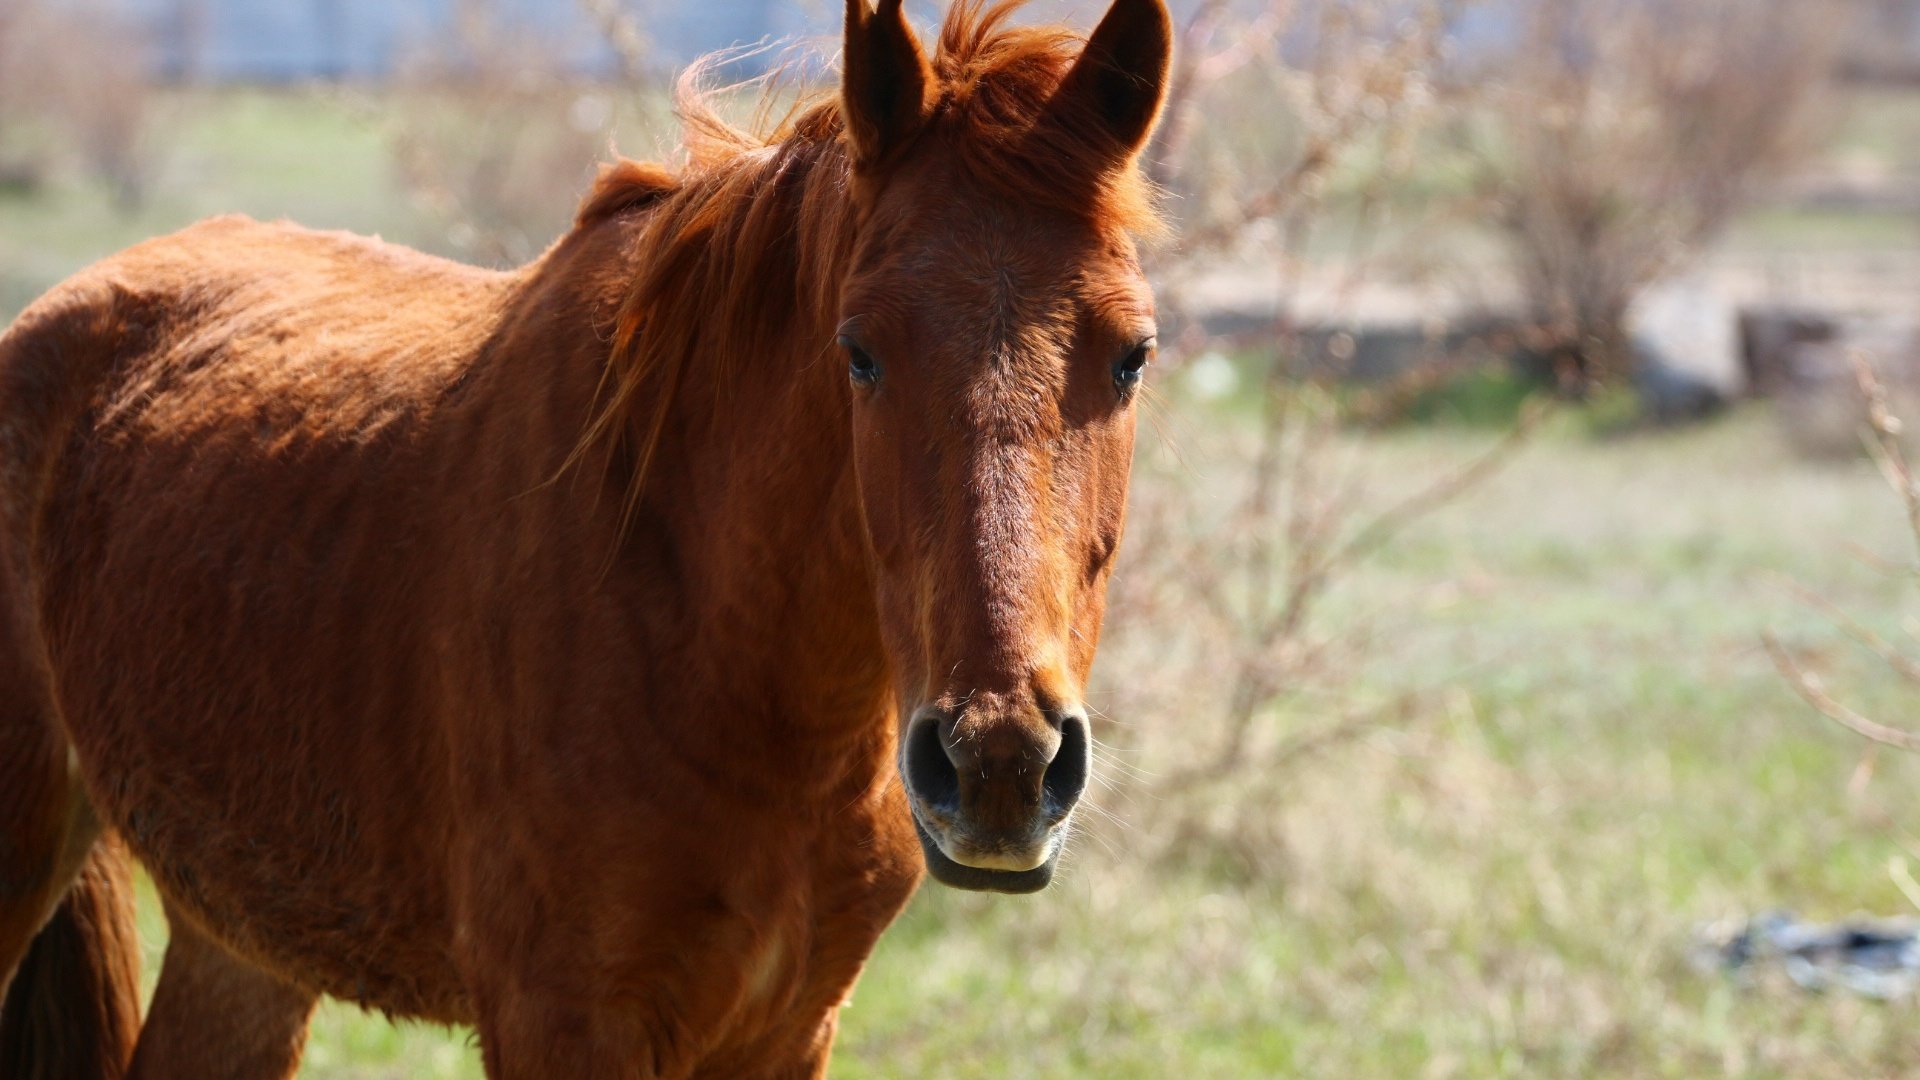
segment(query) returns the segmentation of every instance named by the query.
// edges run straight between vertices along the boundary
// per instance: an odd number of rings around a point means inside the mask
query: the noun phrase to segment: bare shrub
[[[1202,5],[1183,28],[1167,110],[1148,156],[1154,178],[1180,196],[1172,203],[1181,242],[1159,266],[1176,284],[1186,271],[1239,255],[1268,268],[1292,269],[1309,229],[1330,227],[1338,217],[1354,226],[1356,248],[1366,248],[1365,228],[1376,221],[1388,194],[1413,171],[1417,144],[1442,112],[1434,89],[1456,4],[1446,0],[1373,0],[1361,3],[1279,0],[1248,11],[1216,0]]]
[[[1624,326],[1628,305],[1639,290],[1702,250],[1776,177],[1810,148],[1845,12],[1838,3],[1816,0],[1539,0],[1519,7],[1520,30],[1507,45],[1481,57],[1469,74],[1479,85],[1479,103],[1464,114],[1455,136],[1476,166],[1488,211],[1501,234],[1530,318],[1543,332],[1542,360],[1574,387],[1632,370],[1633,356]]]
[[[1920,477],[1916,476],[1905,446],[1905,424],[1893,413],[1887,388],[1876,373],[1866,350],[1856,350],[1851,357],[1860,391],[1866,400],[1870,450],[1902,507],[1908,529],[1920,555]],[[1830,692],[1821,678],[1774,634],[1766,633],[1762,640],[1776,667],[1802,699],[1827,718],[1869,740],[1910,752],[1920,753],[1920,734],[1880,722],[1858,711]],[[1860,646],[1873,654],[1905,685],[1920,690],[1920,659],[1910,655],[1816,591],[1795,584],[1793,591],[1803,603],[1823,614]],[[1894,567],[1899,577],[1909,582],[1920,580],[1920,561]]]
[[[617,5],[599,0],[585,6],[618,59],[624,85],[590,81],[577,72],[580,44],[541,38],[506,18],[486,0],[469,0],[457,9],[452,35],[407,62],[395,92],[396,106],[389,118],[391,147],[400,179],[420,206],[446,221],[446,245],[465,257],[495,264],[521,263],[537,254],[564,230],[596,163],[605,157],[617,120],[644,94],[651,69],[638,24]]]
[[[24,144],[22,129],[30,118],[30,111],[25,105],[25,93],[29,80],[25,77],[22,33],[26,12],[25,4],[0,5],[0,187],[22,189],[38,187],[44,171],[40,157]]]
[[[117,205],[130,212],[144,202],[151,175],[152,154],[145,138],[150,110],[150,90],[147,77],[148,64],[143,43],[131,28],[112,19],[98,16],[86,19],[86,35],[104,62],[92,70],[76,71],[69,66],[64,91],[64,119],[88,168],[111,186]]]
[[[119,207],[129,211],[143,201],[152,174],[153,154],[146,138],[152,98],[144,40],[116,9],[97,5],[57,6],[26,0],[10,0],[0,12],[0,178],[14,186],[34,186],[67,164],[108,184]]]
[[[1437,3],[1270,5],[1250,12],[1221,3],[1205,4],[1183,28],[1184,50],[1155,152],[1158,178],[1178,194],[1179,247],[1156,255],[1165,324],[1182,328],[1164,347],[1154,426],[1183,433],[1137,454],[1127,556],[1114,580],[1112,627],[1102,670],[1126,673],[1097,698],[1109,714],[1097,733],[1109,746],[1110,800],[1152,807],[1152,854],[1185,859],[1222,857],[1251,874],[1284,857],[1281,817],[1294,769],[1325,751],[1380,729],[1414,724],[1430,711],[1425,687],[1369,696],[1357,691],[1356,674],[1380,643],[1376,618],[1327,608],[1344,575],[1425,516],[1462,497],[1504,463],[1532,426],[1524,423],[1463,468],[1422,478],[1390,477],[1398,497],[1383,496],[1356,459],[1338,388],[1304,373],[1339,371],[1341,334],[1306,334],[1290,303],[1310,248],[1330,235],[1345,239],[1343,286],[1350,289],[1405,253],[1380,239],[1383,218],[1415,212],[1395,198],[1419,163],[1413,149],[1443,114],[1433,81],[1443,57],[1452,5]],[[1192,274],[1224,260],[1272,282],[1277,294],[1272,324],[1248,335],[1213,333],[1183,286]],[[1180,383],[1235,378],[1244,369],[1257,381],[1226,416],[1182,393]],[[1334,355],[1302,359],[1311,347]]]
[[[613,54],[623,78],[633,85],[645,85],[658,79],[660,75],[653,54],[653,47],[640,20],[617,0],[580,0],[580,6],[596,26],[604,42]]]
[[[1436,686],[1360,687],[1359,674],[1391,640],[1390,614],[1417,606],[1417,596],[1399,596],[1379,609],[1340,595],[1347,576],[1429,515],[1464,498],[1522,447],[1541,413],[1537,409],[1467,462],[1417,478],[1376,476],[1359,462],[1356,442],[1371,437],[1347,430],[1329,394],[1283,375],[1269,375],[1257,390],[1255,418],[1240,430],[1191,435],[1169,453],[1145,452],[1137,462],[1127,561],[1115,578],[1113,631],[1103,669],[1125,673],[1101,704],[1114,715],[1099,735],[1126,748],[1112,763],[1125,797],[1138,793],[1157,821],[1155,848],[1162,855],[1224,854],[1249,871],[1279,857],[1281,819],[1297,770],[1336,748],[1379,731],[1414,726],[1431,714]],[[1195,459],[1210,463],[1203,482],[1193,473]]]

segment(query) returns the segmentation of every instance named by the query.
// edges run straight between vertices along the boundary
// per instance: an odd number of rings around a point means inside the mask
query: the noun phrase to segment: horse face
[[[850,0],[845,94],[849,136],[867,203],[852,275],[843,289],[840,334],[852,399],[854,456],[882,627],[900,707],[900,770],[930,871],[950,886],[1018,892],[1036,890],[1049,882],[1072,810],[1090,778],[1092,742],[1081,696],[1101,629],[1105,587],[1122,530],[1140,383],[1154,350],[1151,296],[1126,232],[1089,214],[1012,199],[967,164],[964,150],[915,125],[938,91],[894,3],[875,13]],[[1080,116],[1112,125],[1116,167],[1127,167],[1152,122],[1165,72],[1166,14],[1156,1],[1121,0],[1053,96],[1100,94]],[[1145,66],[1150,77],[1073,89],[1090,60],[1105,74]],[[1146,59],[1130,63],[1126,34],[1147,35]]]
[[[841,338],[852,386],[855,457],[881,615],[903,717],[901,768],[934,876],[962,886],[1013,889],[1044,885],[1069,814],[1089,778],[1090,738],[1081,696],[1101,627],[1105,586],[1124,520],[1138,390],[1155,336],[1150,296],[1127,241],[1013,213],[984,213],[953,222],[923,214],[910,233],[863,253],[868,265],[847,295]]]

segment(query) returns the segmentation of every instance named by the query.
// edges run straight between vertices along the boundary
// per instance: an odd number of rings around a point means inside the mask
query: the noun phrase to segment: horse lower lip
[[[913,824],[922,847],[929,873],[934,879],[950,887],[973,891],[982,891],[1018,894],[1037,892],[1050,883],[1058,856],[1057,850],[1036,868],[1023,871],[994,870],[969,866],[957,862],[946,855],[914,814]]]

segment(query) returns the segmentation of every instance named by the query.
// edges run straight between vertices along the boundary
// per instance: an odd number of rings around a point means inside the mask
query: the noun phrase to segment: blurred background
[[[1097,676],[1101,784],[1058,884],[1037,898],[992,898],[927,887],[884,940],[843,1019],[837,1077],[1642,1076],[1890,1077],[1920,1071],[1910,926],[1872,922],[1892,951],[1809,950],[1759,928],[1915,913],[1917,765],[1897,743],[1920,684],[1913,493],[1899,417],[1920,400],[1920,0],[1181,0],[1175,91],[1147,164],[1166,191],[1176,239],[1149,252],[1164,328],[1136,466],[1133,514]],[[612,154],[674,160],[671,83],[692,57],[744,45],[719,75],[743,81],[784,66],[789,94],[830,81],[839,8],[815,0],[0,0],[0,322],[87,261],[217,212],[363,231],[469,261],[508,266],[537,254],[565,228],[596,164]],[[317,1021],[305,1077],[478,1077],[470,1033],[399,1025],[330,1003]],[[1103,3],[1033,3],[1022,18],[1091,27]],[[143,924],[155,969],[166,927],[149,903]],[[908,4],[924,28],[939,7]]]

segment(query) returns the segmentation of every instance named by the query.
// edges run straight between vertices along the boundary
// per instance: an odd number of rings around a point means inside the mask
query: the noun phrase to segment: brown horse
[[[1119,0],[1090,37],[1009,25],[1009,6],[957,8],[928,56],[893,1],[848,0],[842,89],[758,139],[691,105],[682,170],[623,162],[605,171],[568,234],[523,270],[484,272],[357,237],[223,218],[126,250],[51,291],[0,337],[0,815],[0,1073],[27,1076],[280,1077],[296,1070],[312,1003],[326,993],[394,1015],[475,1025],[491,1077],[818,1076],[858,970],[923,873],[960,888],[1026,892],[1046,885],[1091,764],[1081,701],[1123,518],[1138,386],[1156,332],[1132,237],[1154,220],[1136,162],[1164,93],[1171,33],[1161,0]],[[137,1017],[126,852],[152,872],[173,932],[145,1025]]]

